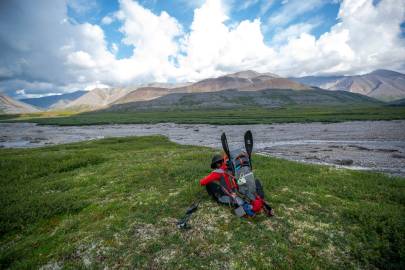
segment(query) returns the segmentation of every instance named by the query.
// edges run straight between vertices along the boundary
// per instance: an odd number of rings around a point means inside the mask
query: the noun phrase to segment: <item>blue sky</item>
[[[194,81],[249,69],[261,72],[271,72],[283,76],[330,75],[344,75],[363,74],[378,69],[389,69],[405,72],[405,0],[190,0],[41,0],[37,1],[15,0],[2,0],[0,6],[0,91],[14,97],[34,97],[69,92],[97,87],[122,87],[154,82],[177,82]]]

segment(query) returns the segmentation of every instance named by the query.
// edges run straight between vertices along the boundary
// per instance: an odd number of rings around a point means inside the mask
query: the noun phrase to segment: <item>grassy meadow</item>
[[[61,267],[67,269],[119,269],[244,269],[248,268],[265,269],[405,269],[405,179],[389,177],[381,174],[353,171],[322,166],[304,164],[273,158],[254,156],[255,173],[263,182],[268,199],[274,207],[276,216],[271,218],[260,215],[253,219],[238,219],[228,207],[214,203],[198,184],[198,180],[209,172],[209,164],[213,149],[178,145],[161,136],[106,139],[34,149],[0,149],[0,269],[57,269]],[[179,231],[175,225],[186,209],[202,192],[203,200],[199,210],[192,218],[190,231]]]
[[[353,106],[305,107],[289,106],[281,108],[270,109],[258,108],[249,108],[241,110],[231,110],[227,109],[219,110],[165,111],[135,112],[106,112],[102,111],[96,112],[77,113],[73,112],[46,112],[34,114],[14,115],[4,115],[0,116],[0,122],[31,122],[40,124],[55,125],[83,125],[106,124],[149,124],[166,122],[190,124],[219,124],[223,125],[238,124],[263,124],[297,122],[337,122],[357,120],[390,120],[405,119],[405,107],[380,106]]]

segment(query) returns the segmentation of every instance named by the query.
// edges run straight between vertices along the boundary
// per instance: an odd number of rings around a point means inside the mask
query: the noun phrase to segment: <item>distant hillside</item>
[[[344,91],[331,91],[318,89],[314,89],[305,91],[299,91],[287,89],[266,89],[268,90],[252,91],[226,90],[214,92],[196,93],[173,93],[148,101],[142,101],[119,104],[115,104],[105,110],[108,111],[115,111],[119,112],[124,111],[165,110],[181,110],[204,109],[216,109],[233,108],[237,109],[251,107],[258,107],[269,108],[280,107],[288,105],[332,106],[339,105],[371,105],[382,104],[378,100],[361,95]]]
[[[69,102],[65,102],[58,104],[51,108],[62,108],[70,110],[87,111],[95,110],[107,107],[115,103],[119,104],[120,103],[130,102],[142,100],[149,100],[167,94],[171,89],[190,85],[192,83],[149,83],[141,85],[125,88],[94,89],[85,93],[85,94]]]
[[[403,98],[405,98],[405,74],[400,73],[388,70],[378,70],[364,75],[348,76],[334,76],[330,77],[312,76],[297,78],[289,78],[292,80],[309,85],[316,86],[324,89],[333,90],[344,90],[369,96],[384,101],[391,101]]]
[[[303,90],[307,90],[312,88],[307,86],[279,76],[271,73],[259,73],[251,70],[247,70],[215,78],[210,78],[199,81],[186,87],[174,88],[172,92],[183,93],[214,92],[229,89],[236,89],[244,91],[254,91],[266,89],[282,89]]]
[[[127,94],[132,91],[132,89],[122,88],[111,88],[107,89],[103,88],[103,89],[98,88],[90,91],[83,95],[77,99],[65,105],[64,109],[84,110],[82,111],[89,110],[94,110],[103,108],[116,101]]]
[[[180,93],[195,93],[216,92],[230,89],[234,89],[242,91],[256,91],[266,89],[282,89],[305,90],[313,89],[307,86],[281,77],[275,74],[269,73],[259,73],[251,70],[247,70],[215,78],[204,79],[195,83],[189,84],[179,87],[171,87],[173,88],[162,87],[164,84],[153,84],[160,87],[142,87],[134,90],[119,99],[110,105],[142,101],[146,101],[161,97],[169,94]]]
[[[32,106],[23,102],[15,100],[5,95],[0,93],[0,113],[7,114],[31,113],[40,112],[40,110],[39,109]]]
[[[75,92],[58,95],[55,95],[37,98],[33,98],[21,99],[21,101],[34,106],[46,109],[53,108],[62,108],[63,106],[76,99],[87,93],[87,91],[83,91],[79,90],[81,91],[75,91]]]
[[[166,88],[152,87],[142,87],[130,92],[122,97],[116,100],[113,104],[119,104],[131,102],[142,101],[150,100],[156,98],[166,95],[170,93],[170,90]]]

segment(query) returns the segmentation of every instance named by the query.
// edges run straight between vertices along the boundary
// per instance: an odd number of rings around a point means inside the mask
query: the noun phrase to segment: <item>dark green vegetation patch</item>
[[[216,124],[225,125],[248,124],[263,124],[297,122],[337,122],[357,120],[392,120],[405,119],[405,107],[373,106],[364,107],[358,106],[339,106],[317,107],[293,107],[288,107],[268,109],[258,108],[211,110],[160,111],[140,112],[91,112],[79,114],[67,113],[53,113],[33,114],[10,116],[0,115],[0,121],[9,122],[32,122],[40,124],[59,125],[87,125],[110,124],[149,124],[167,122],[189,124]]]
[[[374,106],[383,105],[384,103],[375,99],[362,95],[345,91],[332,91],[319,89],[305,90],[275,89],[270,89],[255,91],[241,91],[229,89],[221,91],[192,93],[173,93],[154,99],[146,101],[131,102],[119,104],[115,104],[104,110],[112,112],[158,111],[177,110],[208,110],[244,108],[259,108],[268,109],[293,106],[302,107],[325,106],[323,107],[340,106],[348,107],[353,106]]]
[[[405,269],[405,179],[391,178],[378,174],[336,169],[324,166],[306,165],[279,159],[254,156],[255,171],[264,184],[266,192],[276,211],[274,219],[260,216],[252,220],[236,218],[228,207],[218,205],[205,196],[201,208],[191,220],[192,229],[182,233],[174,224],[201,189],[197,180],[209,172],[209,164],[213,149],[177,145],[160,136],[151,137],[106,139],[37,149],[14,150],[0,150],[0,227],[0,268],[29,269],[45,266],[52,268],[118,268],[169,269],[178,268],[225,269],[229,268],[284,269],[339,269],[378,268]]]

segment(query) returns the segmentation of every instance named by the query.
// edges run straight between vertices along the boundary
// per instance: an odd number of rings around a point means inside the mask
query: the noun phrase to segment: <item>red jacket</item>
[[[200,185],[204,186],[210,183],[215,181],[219,182],[222,176],[223,177],[224,177],[226,185],[227,185],[228,189],[233,190],[231,189],[237,188],[237,186],[236,182],[232,179],[230,179],[228,174],[226,173],[227,167],[225,163],[224,162],[220,168],[213,171],[208,175],[202,179],[200,181]]]

